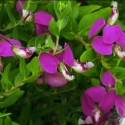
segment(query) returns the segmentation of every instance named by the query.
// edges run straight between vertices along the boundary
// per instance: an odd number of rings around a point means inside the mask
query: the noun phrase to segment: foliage
[[[26,0],[23,9],[30,11],[35,19],[35,14],[40,11],[44,11],[52,15],[53,17],[49,23],[48,30],[45,34],[37,35],[36,31],[36,27],[37,23],[33,20],[29,21],[23,21],[23,16],[17,11],[16,7],[17,1],[15,0],[2,0],[0,3],[0,34],[13,39],[20,41],[21,45],[27,47],[36,47],[36,51],[32,55],[30,58],[23,58],[18,55],[10,56],[1,56],[1,64],[0,64],[3,68],[0,73],[0,125],[78,125],[78,120],[83,114],[81,106],[81,97],[84,91],[90,87],[94,86],[101,85],[100,79],[104,71],[109,70],[116,78],[116,93],[122,95],[125,99],[125,93],[124,86],[125,78],[124,74],[125,70],[124,63],[124,59],[121,59],[117,56],[111,55],[105,56],[98,53],[93,49],[92,44],[92,39],[88,39],[89,32],[92,25],[98,18],[103,18],[107,21],[112,11],[110,5],[111,1],[109,0],[103,1],[105,0],[84,0],[84,2],[79,0],[69,0],[65,1],[59,0],[60,1],[52,0]],[[41,53],[46,52],[52,51],[54,56],[59,53],[62,53],[66,50],[65,43],[69,44],[73,53],[75,59],[81,62],[92,62],[94,66],[82,73],[78,73],[73,70],[72,66],[68,66],[68,70],[75,76],[75,80],[69,81],[65,86],[57,87],[51,86],[45,82],[44,77],[46,73],[39,60]],[[124,31],[125,30],[125,26],[124,22],[125,18],[124,7],[124,1],[117,0],[120,14],[119,18],[115,23],[120,25]],[[57,52],[58,45],[62,46],[63,49]],[[5,49],[5,51],[9,51],[5,48],[1,48],[0,53]],[[3,39],[0,35],[0,43]],[[61,67],[57,70],[61,72]],[[50,59],[47,63],[51,63]],[[97,33],[102,35],[102,32]]]

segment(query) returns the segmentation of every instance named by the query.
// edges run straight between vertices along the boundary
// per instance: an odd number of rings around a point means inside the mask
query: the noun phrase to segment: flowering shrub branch
[[[70,125],[68,124],[77,125],[87,124],[98,125],[125,125],[125,74],[124,76],[125,70],[124,66],[125,58],[125,32],[124,16],[122,13],[122,3],[124,5],[124,1],[112,1],[111,6],[109,5],[110,1],[98,1],[98,3],[93,0],[90,1],[84,0],[84,2],[79,0],[58,1],[52,0],[40,1],[27,0],[7,1],[0,2],[0,68],[0,125],[46,125],[50,124],[57,125]]]

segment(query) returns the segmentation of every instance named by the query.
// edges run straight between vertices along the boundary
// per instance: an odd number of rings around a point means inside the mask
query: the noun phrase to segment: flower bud
[[[30,11],[24,10],[22,10],[23,18],[24,23],[25,22],[29,22],[32,21],[33,15]]]
[[[117,9],[118,3],[115,1],[113,1],[112,3],[113,9],[112,7],[112,12],[108,21],[109,26],[110,25],[113,25],[116,21],[118,18],[119,14],[118,7]]]
[[[121,59],[125,59],[125,51],[121,50],[121,47],[117,45],[115,45],[114,49],[116,53]]]
[[[17,46],[13,46],[13,52],[17,55],[21,57],[26,59],[27,58],[31,57],[34,52],[35,52],[36,48],[37,47],[27,47],[29,48]]]
[[[73,71],[75,71],[79,73],[83,73],[84,72],[88,69],[94,66],[95,65],[91,62],[81,62],[75,61],[74,64],[75,65],[71,67],[75,70]]]

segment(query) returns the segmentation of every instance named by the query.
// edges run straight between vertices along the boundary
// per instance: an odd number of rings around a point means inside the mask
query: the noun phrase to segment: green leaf
[[[13,39],[18,39],[18,30],[17,25],[15,28],[14,26],[13,33]]]
[[[12,125],[21,125],[17,123],[12,121]]]
[[[0,125],[3,125],[4,123],[4,119],[2,118],[0,118]]]
[[[39,62],[38,57],[34,57],[28,65],[29,69],[32,73],[33,74],[38,73],[40,70],[40,66]]]
[[[51,19],[49,26],[49,29],[52,34],[57,37],[59,36],[59,29],[57,25],[57,24],[54,19]]]
[[[110,64],[104,61],[101,61],[102,65],[107,69],[111,69],[111,66],[109,65]]]
[[[99,74],[99,72],[97,71],[95,66],[91,68],[86,70],[83,74],[84,76],[93,77],[97,77]]]
[[[21,108],[20,115],[18,119],[20,124],[23,125],[27,125],[29,120],[30,115],[31,105],[28,103],[27,102],[25,106],[24,104]]]
[[[12,105],[23,95],[24,91],[22,91],[18,88],[12,92],[11,95],[10,95],[5,98],[3,98],[5,99],[1,101],[0,104],[0,108],[4,108],[8,107]]]
[[[0,118],[13,114],[11,113],[0,113]]]
[[[28,42],[30,38],[31,40],[32,36],[28,34],[27,33],[24,29],[23,30],[19,30],[19,38],[17,39],[20,39],[26,42]]]
[[[5,119],[5,124],[3,125],[12,125],[12,121],[10,117],[8,115]]]
[[[34,74],[23,81],[24,82],[28,83],[33,82],[38,78],[38,73]]]
[[[12,13],[10,6],[11,5],[7,2],[5,7],[7,11],[9,17],[12,23],[15,24],[16,22],[16,20],[13,14]]]
[[[20,58],[20,62],[19,69],[20,67],[20,72],[23,78],[26,79],[28,77],[30,72],[29,71],[26,65],[25,59]]]
[[[70,18],[66,17],[62,19],[59,19],[57,22],[57,24],[59,28],[59,30],[62,30],[67,24],[69,19]]]
[[[20,84],[23,80],[23,78],[21,74],[22,73],[18,73],[16,77],[15,76],[14,84],[16,85]]]
[[[3,73],[1,71],[0,74],[2,75],[1,82],[3,89],[6,90],[10,89],[12,86],[12,84],[10,80],[9,79],[10,70],[11,66],[9,63],[4,70]]]
[[[92,61],[97,57],[95,51],[91,48],[89,49],[88,49],[85,51],[83,53],[80,57],[80,61],[84,62],[88,61]]]
[[[85,16],[81,19],[78,28],[79,26],[78,30],[79,28],[79,32],[78,35],[83,36],[88,36],[88,35],[90,28],[94,22],[96,20],[100,18],[105,18],[109,17],[109,16],[111,12],[111,8],[107,7],[108,8],[102,9],[100,10],[91,14],[89,14]]]
[[[36,10],[37,6],[36,1],[33,1],[29,0],[31,1],[26,1],[23,7],[24,9],[29,11],[34,12]]]
[[[48,35],[44,34],[40,36],[38,36],[35,40],[35,45],[38,49],[39,45],[41,47],[44,43],[45,45],[46,38],[47,40],[47,36]]]
[[[101,8],[101,6],[97,5],[86,5],[88,6],[83,6],[79,7],[79,18],[81,18],[86,15],[89,14],[94,11]]]
[[[125,71],[125,68],[123,67],[114,67],[112,70],[114,75],[117,76],[118,76],[118,78],[122,80],[125,79],[125,74],[124,76]]]
[[[70,18],[67,24],[63,30],[62,28],[61,34],[63,37],[69,40],[73,40],[76,39],[76,35],[78,32],[78,25],[76,21],[71,19]]]
[[[36,37],[32,37],[28,42],[27,46],[30,47],[31,46],[35,46],[35,41],[37,37],[36,35]]]
[[[93,86],[101,85],[100,84],[100,80],[93,78],[91,78],[91,82]]]
[[[47,39],[48,41],[48,43],[51,49],[52,48],[54,50],[55,50],[55,46],[53,41],[50,35],[49,35]]]
[[[115,87],[116,93],[122,95],[124,92],[125,94],[125,90],[123,88],[122,83],[118,82],[116,82]]]
[[[75,1],[74,1],[73,0],[72,5],[73,3],[74,2],[74,5],[72,7],[72,12],[69,14],[72,19],[76,20],[78,16],[79,12],[79,4],[75,3]]]
[[[70,12],[71,12],[72,8],[71,8],[71,1],[60,1],[61,2],[61,4],[64,4],[65,7],[64,7],[64,9],[62,9],[63,11],[60,13],[60,19],[62,19],[65,18],[70,15]],[[63,7],[62,7],[63,8]]]

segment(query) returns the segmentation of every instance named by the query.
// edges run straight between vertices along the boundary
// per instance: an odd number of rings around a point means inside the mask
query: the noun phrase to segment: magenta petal
[[[121,31],[122,31],[120,25],[118,24],[116,25],[111,26],[113,25],[106,25],[103,30],[103,34],[102,38],[104,42],[104,43],[108,44],[112,44],[113,43],[117,40],[120,35]]]
[[[85,93],[91,97],[94,102],[99,102],[102,97],[106,94],[106,91],[104,87],[100,86],[94,86],[96,87],[92,87],[88,89],[87,89]]]
[[[101,36],[98,36],[94,38],[92,42],[92,47],[93,45],[94,50],[100,54],[105,55],[111,55],[112,53],[113,44],[105,44],[103,41]]]
[[[51,86],[56,87],[65,86],[63,85],[67,84],[68,80],[64,78],[64,75],[63,77],[62,73],[57,72],[53,74],[46,73],[46,75],[44,77],[44,81]]]
[[[92,115],[91,114],[94,109],[94,105],[95,106],[94,102],[85,92],[82,96],[82,110],[86,116]]]
[[[39,24],[36,24],[36,32],[37,36],[39,36],[43,34],[48,32],[48,26]]]
[[[99,103],[99,107],[103,110],[104,110],[105,113],[109,112],[114,105],[115,105],[115,101],[116,95],[115,91],[111,91],[109,92],[105,95],[103,96]]]
[[[102,76],[101,81],[103,85],[108,86],[115,85],[115,80],[111,73],[112,72],[106,71],[105,71]]]
[[[119,115],[121,116],[125,116],[125,101],[122,97],[121,95],[117,95],[115,103],[116,110]]]
[[[39,57],[39,61],[41,66],[43,69],[44,70],[49,73],[56,73],[57,71],[57,69],[59,62],[58,60],[55,56],[45,52],[42,52]]]
[[[16,8],[19,13],[22,14],[22,9],[19,2],[16,3]],[[23,6],[26,0],[20,0],[20,1]]]
[[[9,43],[5,41],[0,41],[0,47],[2,48],[2,52],[0,49],[1,53],[0,51],[0,56],[6,57],[10,56],[14,56],[14,54],[12,50],[12,45]]]
[[[100,18],[94,22],[89,32],[89,34],[88,38],[90,38],[99,30],[105,25],[105,19],[104,18]]]
[[[40,12],[37,12],[34,14],[35,20],[34,19],[35,23],[44,25],[48,26],[50,21],[53,17],[53,16],[48,13],[43,11],[38,11]]]
[[[17,40],[9,38],[7,38],[7,39],[11,44],[21,46],[21,43]]]
[[[111,112],[106,112],[108,113],[103,114],[99,119],[98,125],[102,125],[102,123],[104,123],[107,119],[108,121],[111,114]]]
[[[63,56],[63,62],[69,66],[73,66],[74,64],[74,57],[71,49],[68,43],[65,43],[65,48]]]
[[[61,53],[54,55],[60,60],[58,61],[63,62],[63,54],[65,53],[62,52]]]
[[[122,31],[116,42],[116,43],[124,48],[125,48],[125,33]]]

